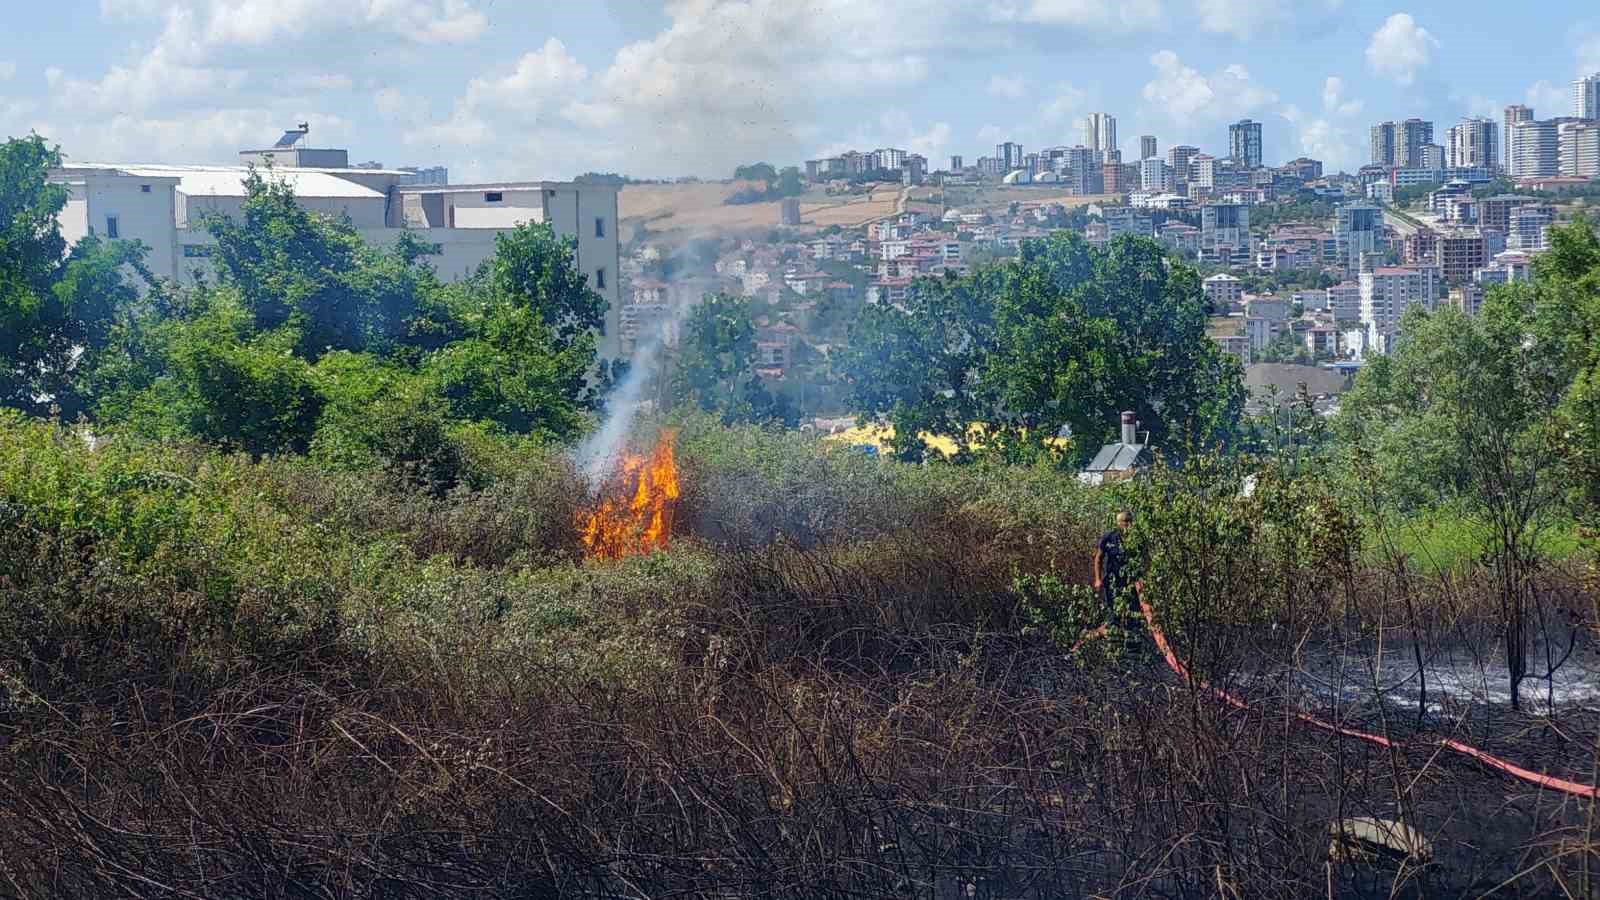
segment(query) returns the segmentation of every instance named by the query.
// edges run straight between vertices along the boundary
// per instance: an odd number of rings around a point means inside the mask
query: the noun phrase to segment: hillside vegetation
[[[35,138],[0,147],[8,225],[0,237],[0,897],[1286,897],[1590,896],[1599,859],[1591,785],[1600,762],[1594,549],[1600,494],[1600,243],[1586,226],[1557,228],[1534,283],[1492,292],[1481,315],[1411,312],[1397,353],[1368,365],[1331,421],[1295,397],[1259,420],[1244,417],[1238,368],[1209,341],[1197,274],[1150,242],[1122,237],[1103,250],[1062,234],[962,277],[917,283],[904,305],[861,310],[832,365],[864,418],[897,426],[883,459],[794,431],[752,370],[749,306],[733,297],[703,302],[659,386],[663,406],[632,426],[625,450],[672,463],[671,515],[647,552],[598,553],[585,532],[604,502],[632,503],[645,477],[587,480],[573,462],[574,446],[608,414],[613,367],[594,355],[593,321],[603,311],[549,228],[516,229],[472,280],[442,285],[419,253],[368,249],[344,223],[305,212],[282,185],[255,178],[243,221],[214,220],[216,274],[195,287],[138,282],[140,246],[89,239],[67,249],[53,223],[63,197],[44,179],[55,153]],[[1075,475],[1126,408],[1155,436],[1160,459],[1137,478],[1089,489]],[[1090,588],[1094,543],[1125,508],[1128,569],[1141,588],[1104,603]],[[1402,825],[1427,841],[1386,853],[1348,839],[1355,817]],[[1540,786],[1440,744],[1446,739],[1579,786]]]

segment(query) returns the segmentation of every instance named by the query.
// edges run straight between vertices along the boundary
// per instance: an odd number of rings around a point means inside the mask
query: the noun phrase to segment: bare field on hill
[[[624,230],[623,237],[628,240],[641,223],[666,242],[682,241],[700,237],[748,233],[779,226],[779,201],[729,205],[724,201],[744,185],[730,182],[722,183],[626,185],[619,194],[619,212]],[[837,197],[821,202],[807,202],[814,194],[801,198],[802,228],[830,226],[857,227],[894,213],[900,190],[896,187],[875,188],[870,194]]]

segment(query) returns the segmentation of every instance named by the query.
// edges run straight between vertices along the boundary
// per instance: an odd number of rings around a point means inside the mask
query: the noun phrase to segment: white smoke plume
[[[641,394],[650,377],[660,368],[664,347],[663,335],[657,335],[633,355],[626,375],[607,400],[607,415],[600,427],[586,438],[574,451],[575,463],[591,488],[597,487],[614,465],[642,404]]]

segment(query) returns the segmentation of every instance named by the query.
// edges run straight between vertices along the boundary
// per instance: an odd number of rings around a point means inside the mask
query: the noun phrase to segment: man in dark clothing
[[[1115,527],[1100,538],[1094,553],[1094,589],[1100,593],[1105,604],[1108,614],[1114,614],[1116,600],[1127,585],[1125,569],[1126,559],[1123,546],[1123,537],[1133,521],[1130,511],[1122,510],[1116,516]]]

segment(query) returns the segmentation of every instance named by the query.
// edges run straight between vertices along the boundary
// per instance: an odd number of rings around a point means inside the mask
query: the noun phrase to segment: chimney
[[[1121,413],[1121,441],[1123,444],[1132,445],[1137,443],[1136,430],[1136,414],[1132,411],[1125,411]]]

